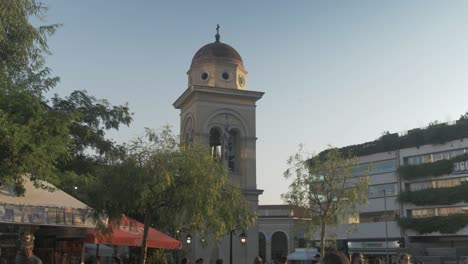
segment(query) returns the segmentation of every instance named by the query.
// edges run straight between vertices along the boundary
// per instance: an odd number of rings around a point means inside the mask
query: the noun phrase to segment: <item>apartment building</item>
[[[414,254],[415,260],[422,260],[426,263],[446,263],[468,256],[468,115],[464,115],[457,121],[449,124],[443,123],[434,123],[425,128],[411,130],[401,134],[386,134],[374,141],[340,148],[344,152],[352,151],[358,158],[359,164],[354,171],[354,176],[369,174],[369,184],[367,192],[368,204],[359,209],[359,219],[353,219],[356,228],[352,232],[348,232],[351,225],[345,223],[330,231],[336,234],[337,246],[348,253],[359,252],[364,253],[369,264],[376,258],[385,259],[389,256],[388,262],[393,263],[397,254],[404,251]],[[311,241],[319,239],[318,234],[308,234]]]

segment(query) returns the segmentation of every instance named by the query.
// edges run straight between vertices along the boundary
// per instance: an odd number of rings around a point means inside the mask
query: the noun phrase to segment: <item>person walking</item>
[[[351,264],[364,264],[364,258],[362,254],[357,252],[353,252],[355,253],[352,253],[351,258]]]
[[[397,263],[400,264],[410,264],[411,256],[409,254],[405,253],[401,253],[398,257],[398,259]]]
[[[262,258],[259,256],[258,256],[254,258],[254,262],[252,263],[257,264],[262,264],[263,262]]]
[[[320,254],[316,254],[314,258],[314,260],[312,260],[312,263],[315,264],[320,264],[321,255]]]
[[[113,256],[111,259],[111,264],[121,264],[121,263],[120,259],[116,256]]]
[[[332,252],[327,252],[324,256],[322,260],[322,264],[350,264],[350,262],[348,258],[341,252],[337,251],[330,251]]]

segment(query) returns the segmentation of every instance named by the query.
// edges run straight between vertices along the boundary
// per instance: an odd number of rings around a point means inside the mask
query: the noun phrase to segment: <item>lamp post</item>
[[[187,244],[190,244],[192,239],[192,237],[190,233],[191,232],[189,232],[186,237],[186,240]]]
[[[230,232],[230,252],[229,257],[230,261],[229,264],[233,264],[232,255],[233,257],[232,251],[233,253],[233,234],[235,233],[235,229],[231,229]],[[242,245],[245,245],[247,241],[247,235],[246,235],[244,230],[243,230],[239,237]]]
[[[384,194],[384,205],[385,215],[384,213],[385,221],[385,233],[386,251],[386,263],[388,264],[389,262],[388,245],[388,235],[387,218],[387,205],[386,198],[387,198],[386,194],[386,190],[385,189],[383,190]]]
[[[187,245],[190,245],[192,241],[192,237],[190,233],[189,229],[185,228],[180,228],[182,229],[176,230],[176,238],[178,241],[181,233],[182,232],[187,232],[187,234],[185,238],[186,240]],[[178,252],[174,255],[176,255],[176,261],[178,264],[179,260],[179,252]]]

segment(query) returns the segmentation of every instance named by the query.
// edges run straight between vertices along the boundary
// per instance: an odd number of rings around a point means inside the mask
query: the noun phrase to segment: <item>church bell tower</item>
[[[176,109],[180,109],[180,133],[183,140],[209,146],[213,157],[226,166],[229,172],[230,180],[241,188],[243,194],[251,204],[253,210],[257,210],[258,204],[258,197],[263,191],[257,189],[256,178],[256,103],[265,93],[247,90],[246,72],[241,56],[234,48],[220,41],[219,28],[218,25],[215,41],[204,46],[195,53],[188,71],[188,87],[173,105]],[[245,230],[248,236],[248,245],[242,247],[238,239],[234,239],[233,251],[233,264],[250,263],[258,253],[258,229],[256,225]],[[227,264],[229,259],[229,238],[223,240],[221,246],[217,250],[211,249],[196,248],[194,258],[202,257],[214,261],[218,258],[222,258]]]

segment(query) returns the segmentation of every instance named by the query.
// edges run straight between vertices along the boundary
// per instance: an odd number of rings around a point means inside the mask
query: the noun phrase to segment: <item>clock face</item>
[[[241,87],[243,87],[245,84],[245,80],[243,76],[241,75],[239,75],[238,78],[238,82]]]

